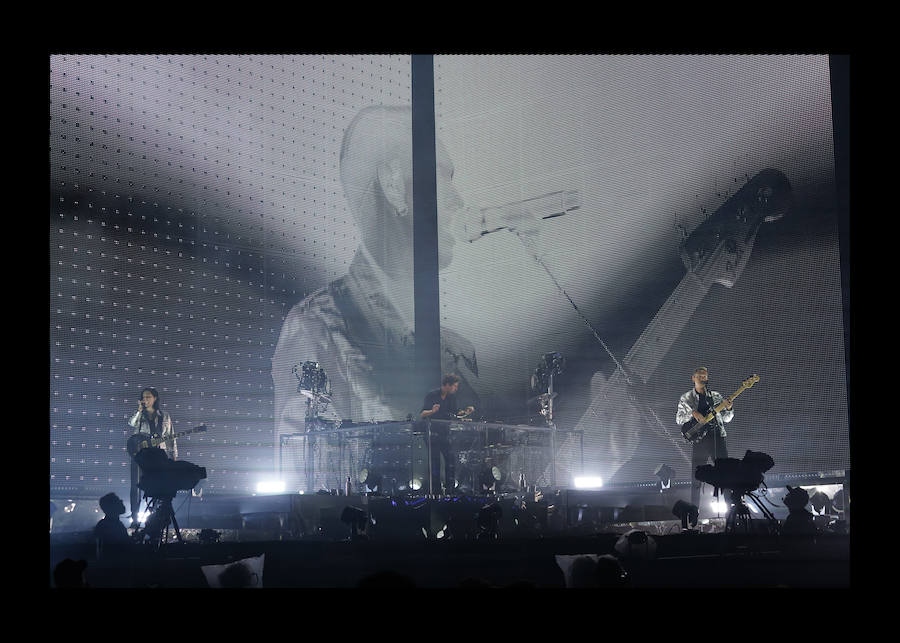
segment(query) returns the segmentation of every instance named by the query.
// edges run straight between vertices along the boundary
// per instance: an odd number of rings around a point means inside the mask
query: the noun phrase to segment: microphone
[[[513,231],[536,232],[540,221],[561,216],[578,209],[581,205],[580,193],[576,190],[553,192],[523,200],[479,210],[468,208],[457,216],[455,235],[458,239],[473,242],[488,234],[506,229]]]

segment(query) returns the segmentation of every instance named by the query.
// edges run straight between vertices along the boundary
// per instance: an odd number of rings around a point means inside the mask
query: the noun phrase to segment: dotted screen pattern
[[[175,379],[159,390],[180,431],[205,421],[214,431],[181,441],[181,455],[212,470],[211,488],[246,492],[271,462],[271,381],[267,368],[285,311],[309,292],[342,275],[358,244],[337,177],[337,148],[344,127],[362,106],[409,102],[408,61],[400,57],[59,57],[51,60],[51,484],[125,484],[128,464],[120,449],[127,431],[121,428],[146,377]],[[749,70],[756,115],[712,155],[701,153],[688,127],[673,128],[689,145],[625,144],[602,162],[583,158],[592,148],[578,143],[586,124],[600,122],[587,99],[599,97],[604,70],[619,92],[609,92],[605,113],[625,132],[634,132],[649,104],[666,118],[666,103],[657,87],[691,75],[690,62],[655,68],[630,103],[621,90],[641,74],[592,57],[543,59],[536,77],[527,77],[525,65],[483,58],[464,73],[448,73],[449,58],[436,58],[438,131],[456,163],[456,185],[471,203],[487,206],[573,185],[607,211],[627,211],[603,232],[621,230],[622,238],[584,246],[590,232],[556,219],[554,233],[569,244],[570,266],[592,278],[566,281],[567,288],[621,354],[667,295],[665,286],[617,306],[627,314],[610,317],[600,302],[621,300],[621,292],[656,281],[672,287],[678,224],[690,230],[739,186],[741,179],[769,164],[785,169],[808,212],[829,210],[830,118],[823,63],[795,68],[792,100],[765,102],[760,90],[785,87],[786,68],[768,64]],[[798,226],[761,231],[754,258],[768,252],[772,264],[821,266],[822,270],[799,274],[774,294],[781,316],[767,316],[768,330],[752,338],[784,332],[779,320],[796,314],[790,291],[816,293],[810,333],[794,325],[792,347],[768,353],[761,372],[781,371],[778,404],[758,408],[755,416],[802,401],[811,409],[788,439],[732,436],[732,448],[780,448],[777,466],[830,467],[847,461],[836,240],[825,217],[817,217],[818,237],[803,239]],[[580,344],[571,313],[546,304],[558,296],[513,242],[495,237],[473,248],[489,253],[496,278],[473,288],[442,289],[443,325],[462,330],[477,346],[484,400],[515,401],[541,350],[513,350],[480,329],[505,328],[504,338],[534,347],[591,350]],[[773,298],[762,269],[744,278],[724,316]],[[791,390],[781,354],[790,354],[807,382],[826,372],[824,392]],[[694,361],[696,336],[678,344],[660,370],[675,374]],[[485,260],[457,248],[457,262],[441,278],[466,285],[465,264],[484,274]],[[510,290],[529,305],[569,324],[536,323],[534,317],[503,309]],[[710,363],[721,380],[737,381],[746,375],[740,350],[731,349],[730,359]],[[674,376],[660,385],[653,405],[664,418],[684,385]],[[646,469],[672,453],[656,444],[633,475],[645,480]],[[746,68],[710,74],[733,89],[745,86]],[[645,167],[643,182],[623,172],[599,182],[590,171],[618,166],[636,174]],[[638,259],[609,266],[591,259],[599,250]],[[778,154],[758,132],[767,128],[789,142]],[[831,349],[812,361],[801,358],[810,339]],[[822,126],[792,127],[785,114]],[[711,111],[727,123],[728,104]],[[621,152],[629,148],[645,152],[644,161]],[[503,156],[484,163],[485,149]],[[657,215],[671,208],[673,225]],[[748,336],[731,333],[731,346]],[[694,91],[701,105],[708,96]]]
[[[57,56],[50,59],[50,458],[51,490],[92,493],[128,487],[129,461],[123,445],[130,431],[125,425],[142,387],[155,385],[178,433],[204,423],[209,430],[179,440],[179,457],[208,468],[210,492],[242,493],[254,490],[261,474],[272,471],[273,435],[271,359],[285,313],[305,295],[345,273],[358,247],[358,236],[340,185],[338,156],[344,128],[359,110],[372,104],[408,105],[411,88],[408,56]]]
[[[709,366],[715,390],[729,395],[754,371],[763,380],[739,399],[734,422],[728,425],[728,455],[741,457],[747,448],[772,454],[776,472],[831,470],[850,466],[828,61],[826,56],[436,56],[435,61],[436,130],[455,166],[454,184],[472,209],[491,208],[567,189],[579,192],[579,210],[534,224],[528,248],[509,232],[492,233],[470,244],[455,244],[453,262],[441,275],[441,323],[471,341],[477,351],[481,400],[510,412],[524,407],[531,373],[545,352],[560,351],[568,358],[567,371],[557,383],[556,415],[560,428],[581,428],[596,434],[592,445],[586,434],[585,470],[571,447],[560,452],[563,477],[587,473],[617,482],[652,479],[657,465],[667,462],[683,480],[691,477],[690,446],[681,440],[674,416],[679,396],[691,387],[690,374],[697,365]],[[794,203],[792,214],[760,228],[744,271],[732,289],[714,284],[688,320],[674,344],[659,349],[660,363],[642,391],[643,398],[665,426],[664,432],[628,417],[625,403],[609,409],[611,423],[591,415],[590,404],[616,366],[554,283],[555,278],[621,361],[685,275],[678,244],[760,170],[771,167],[783,172],[791,183]],[[615,434],[634,435],[629,452]],[[534,257],[535,253],[552,272],[552,279]],[[452,213],[439,212],[443,226]]]

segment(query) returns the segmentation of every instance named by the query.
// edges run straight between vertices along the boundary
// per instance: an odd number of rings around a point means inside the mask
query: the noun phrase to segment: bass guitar
[[[156,447],[165,442],[196,432],[204,432],[208,429],[204,424],[191,429],[165,437],[155,437],[146,433],[136,433],[130,436],[127,442],[126,447],[129,456],[133,457],[142,450],[146,448]]]
[[[714,424],[710,424],[722,410],[739,395],[745,390],[749,389],[760,380],[759,376],[755,374],[744,381],[740,387],[729,397],[724,398],[722,402],[715,406],[713,410],[705,416],[702,422],[694,418],[684,423],[681,427],[681,431],[684,438],[689,442],[694,444],[702,440]]]

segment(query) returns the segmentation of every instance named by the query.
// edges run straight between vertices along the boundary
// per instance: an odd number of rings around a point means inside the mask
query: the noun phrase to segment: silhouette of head
[[[117,517],[126,512],[126,509],[123,501],[114,493],[109,493],[100,498],[99,503],[101,509],[108,517]]]
[[[596,564],[596,579],[598,587],[620,587],[626,585],[628,581],[628,576],[618,559],[611,555],[607,554],[598,557]]]
[[[590,556],[580,556],[572,561],[570,572],[570,583],[569,587],[578,588],[597,587],[597,562]]]
[[[222,588],[244,588],[253,586],[253,575],[247,565],[241,562],[228,566],[219,576],[219,582]]]

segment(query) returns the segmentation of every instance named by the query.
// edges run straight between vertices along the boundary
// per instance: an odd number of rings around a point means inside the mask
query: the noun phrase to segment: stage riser
[[[671,533],[670,525],[677,521],[671,510],[677,500],[690,501],[690,486],[683,485],[662,491],[648,486],[619,489],[580,490],[566,489],[546,494],[537,504],[529,494],[519,494],[501,499],[474,496],[436,499],[324,494],[281,494],[238,497],[216,496],[192,498],[180,493],[174,503],[178,525],[184,529],[236,530],[241,540],[304,539],[342,540],[349,537],[351,528],[340,521],[341,513],[346,506],[358,507],[369,514],[368,536],[380,540],[416,541],[435,538],[446,523],[452,527],[445,535],[460,539],[474,539],[479,533],[475,516],[486,503],[499,502],[501,509],[499,532],[504,538],[536,538],[566,531],[581,533],[619,532],[622,525],[659,523],[656,533]],[[77,500],[73,512],[58,511],[54,519],[53,534],[90,532],[102,515],[96,500]],[[770,496],[777,506],[765,505],[780,520],[787,518],[787,509],[780,504],[784,489],[772,488]],[[706,485],[701,500],[701,516],[710,517],[711,486]],[[817,526],[822,530],[832,519],[817,515]],[[525,499],[526,511],[514,510]],[[762,514],[754,513],[754,523],[762,520]],[[717,531],[713,522],[706,530]],[[59,500],[58,506],[63,507],[67,501]]]

